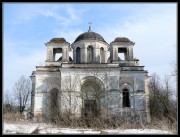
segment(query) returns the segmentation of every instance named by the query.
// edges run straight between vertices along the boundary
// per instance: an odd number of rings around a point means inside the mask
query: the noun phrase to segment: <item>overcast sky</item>
[[[10,90],[11,92],[13,84],[23,75],[27,77],[36,69],[35,66],[44,65],[46,57],[46,48],[45,43],[56,37],[64,37],[68,42],[72,43],[80,34],[88,31],[88,22],[92,21],[92,31],[93,31],[99,34],[109,43],[113,41],[117,37],[126,37],[135,42],[134,49],[134,57],[138,58],[140,65],[145,66],[145,70],[148,70],[150,76],[154,71],[161,77],[163,78],[165,74],[170,74],[172,70],[171,63],[176,62],[177,48],[177,3],[86,3],[29,3],[3,3],[3,91]]]

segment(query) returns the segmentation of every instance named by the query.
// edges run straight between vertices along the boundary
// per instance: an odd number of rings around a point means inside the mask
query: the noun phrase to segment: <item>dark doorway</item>
[[[95,100],[84,100],[84,115],[87,119],[88,118],[96,116],[97,112],[97,105]]]
[[[50,113],[51,121],[54,122],[55,122],[57,117],[58,117],[59,112],[58,105],[58,89],[54,88],[50,91],[50,107],[51,105],[50,109]]]
[[[129,94],[129,93],[128,89],[124,89],[123,92],[123,107],[130,107]]]

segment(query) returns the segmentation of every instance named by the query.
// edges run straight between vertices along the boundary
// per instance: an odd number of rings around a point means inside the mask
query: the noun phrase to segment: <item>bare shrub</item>
[[[19,121],[25,117],[20,113],[18,112],[15,113],[5,113],[4,116],[3,114],[4,122],[9,123],[14,123],[18,121]]]
[[[150,107],[152,119],[154,119],[154,122],[153,120],[152,125],[156,126],[155,122],[158,126],[162,127],[163,126],[157,124],[161,123],[162,125],[166,125],[166,129],[173,130],[175,129],[175,127],[177,120],[177,112],[176,99],[172,98],[173,92],[174,91],[172,87],[171,78],[170,76],[165,76],[164,81],[164,85],[162,84],[160,79],[158,75],[154,73],[151,78],[150,81]]]
[[[55,118],[54,117],[54,121],[51,121],[51,124],[55,125],[59,127],[81,128],[91,128],[99,130],[104,129],[108,129],[108,128],[112,129],[123,128],[121,129],[138,128],[142,128],[142,125],[140,124],[139,115],[134,115],[129,118],[129,115],[128,118],[124,118],[122,115],[122,117],[113,115],[109,115],[108,117],[103,117],[99,116],[95,117],[76,117],[72,114],[68,112],[65,113],[62,113],[62,114]]]
[[[22,111],[24,111],[27,104],[29,100],[31,91],[31,83],[30,79],[25,77],[25,76],[22,75],[19,79],[14,85],[13,88],[13,92],[15,99],[16,100],[19,107],[19,112],[22,113],[24,112]]]

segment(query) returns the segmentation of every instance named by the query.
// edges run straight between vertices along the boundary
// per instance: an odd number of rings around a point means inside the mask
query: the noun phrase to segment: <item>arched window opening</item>
[[[87,51],[87,59],[89,63],[92,63],[93,61],[93,47],[92,46],[88,46]]]
[[[100,50],[100,63],[104,63],[105,57],[104,48],[101,47]]]
[[[80,63],[81,61],[81,51],[79,47],[77,47],[76,50],[76,63]]]
[[[123,93],[122,91],[123,97],[123,107],[130,107],[129,93],[129,90],[127,88],[123,89]]]

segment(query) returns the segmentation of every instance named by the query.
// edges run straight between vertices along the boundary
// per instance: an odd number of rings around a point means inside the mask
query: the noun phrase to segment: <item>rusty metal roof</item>
[[[63,38],[54,38],[50,40],[50,42],[57,43],[66,43],[66,40]]]
[[[82,34],[79,35],[74,42],[74,43],[82,40],[97,40],[107,43],[101,35],[97,33],[91,31],[87,31],[89,32],[86,32]]]
[[[124,37],[119,37],[115,38],[114,42],[131,42],[128,38]]]

